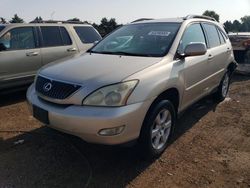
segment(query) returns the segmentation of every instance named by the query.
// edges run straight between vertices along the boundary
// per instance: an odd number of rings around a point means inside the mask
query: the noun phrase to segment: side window
[[[31,49],[36,47],[35,43],[35,39],[33,29],[32,27],[24,27],[20,28],[16,28],[11,30],[6,33],[0,38],[0,43],[2,51],[3,50],[16,50],[27,49]]]
[[[203,25],[207,35],[209,46],[211,48],[215,47],[220,45],[220,41],[216,26],[212,25],[213,24],[208,24],[204,23]]]
[[[219,31],[220,31],[222,35],[225,39],[226,41],[228,38],[227,32],[226,34],[222,29],[221,29],[219,27]]]
[[[63,46],[63,43],[59,27],[55,26],[41,26],[41,31],[43,39],[43,45],[44,47],[48,47]]]
[[[77,34],[82,42],[83,43],[94,43],[96,41],[102,40],[101,39],[100,35],[96,32],[94,28],[87,26],[77,26],[75,27],[74,28]]]
[[[219,29],[217,29],[219,36],[220,42],[221,44],[225,44],[226,42],[226,41],[224,37]]]
[[[181,54],[184,53],[185,48],[188,44],[196,42],[198,42],[206,44],[206,42],[204,34],[200,24],[196,23],[189,26],[184,33],[179,45],[178,52],[179,53]]]
[[[72,41],[67,30],[63,27],[60,27],[62,38],[64,46],[65,45],[71,45],[72,43]]]

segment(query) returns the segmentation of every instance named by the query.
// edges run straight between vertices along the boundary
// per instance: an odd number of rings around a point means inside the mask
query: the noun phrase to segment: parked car
[[[3,89],[24,84],[32,83],[38,69],[47,64],[56,60],[71,56],[77,53],[84,52],[90,48],[95,41],[101,40],[101,36],[99,34],[91,25],[83,24],[73,24],[65,22],[63,23],[51,23],[29,24],[14,24],[0,25],[0,89]]]
[[[221,102],[227,95],[231,76],[237,66],[235,61],[231,44],[222,26],[212,18],[200,16],[188,16],[184,18],[151,20],[135,22],[123,26],[102,40],[85,54],[77,58],[43,68],[38,72],[35,83],[28,89],[27,96],[34,117],[43,123],[55,129],[78,136],[88,142],[112,145],[121,144],[136,140],[142,149],[146,156],[157,157],[164,151],[173,133],[177,116],[193,103],[205,96],[214,92],[214,97]]]
[[[249,74],[250,72],[250,33],[244,32],[240,32],[242,33],[231,33],[229,34],[229,38],[232,44],[234,51],[235,58],[239,65],[237,69],[237,72]]]

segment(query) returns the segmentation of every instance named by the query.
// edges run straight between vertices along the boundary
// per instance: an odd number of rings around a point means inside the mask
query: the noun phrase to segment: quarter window
[[[220,45],[220,41],[219,36],[217,30],[217,29],[214,25],[210,24],[203,24],[205,30],[207,35],[209,46],[211,48],[216,47]]]
[[[219,29],[217,30],[218,32],[221,44],[225,44],[226,42],[226,41],[220,30]]]
[[[206,44],[206,42],[203,31],[200,24],[196,23],[198,24],[193,24],[188,27],[184,33],[179,45],[178,52],[179,54],[183,54],[185,49],[188,44],[196,42],[202,43]]]
[[[100,35],[97,33],[95,29],[91,27],[81,26],[78,26],[74,27],[74,28],[77,34],[82,42],[83,43],[94,43],[96,41],[100,41],[101,39]]]
[[[16,28],[9,31],[3,35],[0,39],[0,41],[1,49],[10,50],[16,50],[27,49],[31,49],[36,47],[35,43],[35,39],[32,27],[23,27],[21,28]]]

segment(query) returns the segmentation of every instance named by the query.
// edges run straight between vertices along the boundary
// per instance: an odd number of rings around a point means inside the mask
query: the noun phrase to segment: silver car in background
[[[79,53],[83,53],[87,50],[92,47],[94,42],[101,40],[101,36],[99,34],[91,25],[85,24],[75,24],[66,22],[60,23],[48,23],[33,24],[14,24],[0,25],[0,90],[16,86],[32,83],[36,74],[37,70],[41,68],[42,66],[59,59],[68,58],[73,56]]]
[[[176,117],[193,103],[205,96],[214,93],[214,97],[219,101],[224,100],[227,95],[231,76],[237,66],[235,61],[231,44],[222,26],[212,18],[200,16],[188,16],[184,18],[150,20],[134,22],[121,27],[105,38],[85,54],[76,58],[42,68],[38,73],[34,83],[27,92],[27,97],[34,117],[50,127],[64,132],[78,136],[88,142],[112,145],[125,143],[136,140],[143,152],[144,156],[153,157],[159,156],[166,148],[173,134]]]

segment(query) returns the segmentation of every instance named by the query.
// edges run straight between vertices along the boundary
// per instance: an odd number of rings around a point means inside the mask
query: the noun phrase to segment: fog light
[[[124,130],[125,126],[124,124],[123,126],[112,128],[103,129],[99,131],[99,135],[104,136],[112,136],[120,134],[120,133]]]

